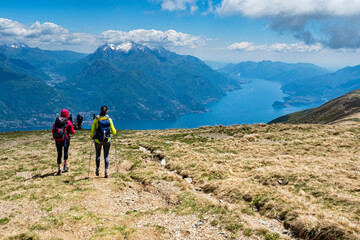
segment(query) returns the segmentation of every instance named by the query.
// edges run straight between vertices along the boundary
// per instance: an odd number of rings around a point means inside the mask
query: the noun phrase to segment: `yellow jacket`
[[[97,116],[93,121],[92,127],[91,130],[91,138],[92,140],[96,133],[97,132],[99,119],[102,120],[106,120],[107,118],[110,122],[110,126],[111,132],[113,135],[116,135],[116,130],[114,126],[111,117],[110,119],[108,115],[104,116]],[[101,142],[97,139],[95,139],[95,142],[99,143]],[[110,138],[109,138],[108,142],[112,139]]]

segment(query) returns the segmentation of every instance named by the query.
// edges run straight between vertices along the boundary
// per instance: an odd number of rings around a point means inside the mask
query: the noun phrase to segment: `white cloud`
[[[95,46],[110,42],[113,43],[117,42],[132,41],[138,43],[142,43],[150,45],[157,45],[169,47],[182,47],[195,48],[206,44],[207,38],[202,37],[171,30],[165,31],[138,29],[127,32],[111,30],[105,31],[99,35],[97,35],[86,33],[79,33],[73,32],[56,24],[49,22],[42,23],[36,22],[29,27],[18,22],[3,18],[0,18],[0,37],[5,41],[18,41],[35,44],[39,43],[65,45],[84,45]]]
[[[132,41],[138,43],[146,44],[151,45],[157,45],[175,47],[186,47],[195,48],[206,44],[206,39],[202,37],[179,32],[172,30],[168,30],[164,32],[157,30],[152,30],[138,29],[127,32],[110,30],[109,30],[102,33],[99,37],[99,42],[115,42]]]
[[[24,25],[15,21],[3,18],[0,18],[0,36],[17,36],[25,34],[27,30],[27,27]]]
[[[227,47],[227,49],[231,50],[244,51],[264,50],[268,46],[264,45],[256,46],[254,43],[250,42],[237,42],[239,43],[235,43]]]
[[[287,1],[281,0],[223,0],[216,10],[221,15],[230,15],[239,14],[252,17],[285,17],[308,16],[315,16],[324,17],[328,16],[332,17],[351,16],[357,16],[360,12],[360,1],[356,0],[285,0]]]
[[[214,13],[215,11],[215,7],[213,3],[213,1],[220,1],[218,0],[147,0],[151,2],[160,3],[161,5],[161,10],[173,12],[174,11],[189,11],[193,14],[197,12],[203,15],[206,15],[210,13]]]
[[[0,35],[4,40],[13,41],[21,41],[33,43],[40,43],[63,44],[94,44],[97,38],[93,35],[85,33],[74,33],[60,26],[50,22],[46,22],[42,24],[38,21],[33,24],[29,27],[25,25],[15,21],[3,18],[0,18]]]
[[[179,11],[186,10],[189,8],[191,12],[193,12],[197,10],[197,8],[196,4],[197,0],[161,0],[161,6],[162,10],[175,11]]]
[[[294,44],[278,43],[273,44],[269,45],[266,44],[262,45],[255,45],[254,43],[250,42],[239,42],[228,46],[227,49],[237,51],[257,51],[280,52],[302,53],[313,52],[319,52],[324,50],[324,49],[321,43],[317,43],[312,45],[308,45],[303,42],[299,42]]]
[[[223,0],[216,8],[216,12],[221,16],[225,16],[240,15],[253,18],[269,20],[268,25],[270,29],[280,32],[280,33],[289,32],[296,38],[309,44],[316,42],[320,42],[323,44],[332,48],[351,48],[355,49],[360,47],[360,0],[287,0]]]
[[[290,33],[296,38],[308,44],[312,44],[319,42],[328,47],[337,49],[342,48],[347,48],[356,49],[360,47],[360,0],[258,0],[160,0],[156,1],[162,5],[162,10],[173,11],[184,11],[199,12],[203,15],[213,13],[223,17],[227,17],[237,15],[257,19],[264,19],[268,21],[269,28],[280,33]],[[152,2],[157,0],[148,0]]]
[[[360,14],[360,0],[277,0],[214,0],[219,4],[215,4],[217,13],[224,16],[241,14],[240,15],[258,18],[269,17],[289,17],[306,16],[333,17],[356,16]],[[206,5],[211,8],[214,7],[213,0],[149,0],[149,1],[161,3],[162,10],[173,11],[179,11],[190,10],[198,5]]]

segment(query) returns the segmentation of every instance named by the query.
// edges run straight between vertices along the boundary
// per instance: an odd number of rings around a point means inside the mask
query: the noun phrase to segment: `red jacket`
[[[72,136],[75,132],[73,125],[70,120],[68,120],[67,125],[67,137],[70,138],[69,134],[72,134]],[[67,109],[63,109],[61,112],[61,117],[64,117],[68,119],[69,113]],[[54,132],[55,128],[55,124],[54,124],[52,129],[52,133]]]

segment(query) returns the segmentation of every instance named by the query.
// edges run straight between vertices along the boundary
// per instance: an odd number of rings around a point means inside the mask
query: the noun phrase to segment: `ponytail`
[[[100,110],[100,116],[105,116],[107,114],[108,108],[107,106],[102,106]]]

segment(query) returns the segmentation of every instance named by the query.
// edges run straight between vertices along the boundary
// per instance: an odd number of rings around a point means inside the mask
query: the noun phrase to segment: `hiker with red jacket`
[[[56,149],[57,147],[58,158],[57,156],[58,170],[57,175],[61,175],[62,173],[61,162],[62,164],[62,150],[64,147],[64,172],[67,172],[69,170],[68,157],[68,153],[70,142],[70,133],[72,136],[75,132],[72,122],[68,119],[69,115],[69,111],[67,109],[63,109],[61,112],[61,116],[56,118],[55,122],[52,129],[53,137],[55,139]]]

